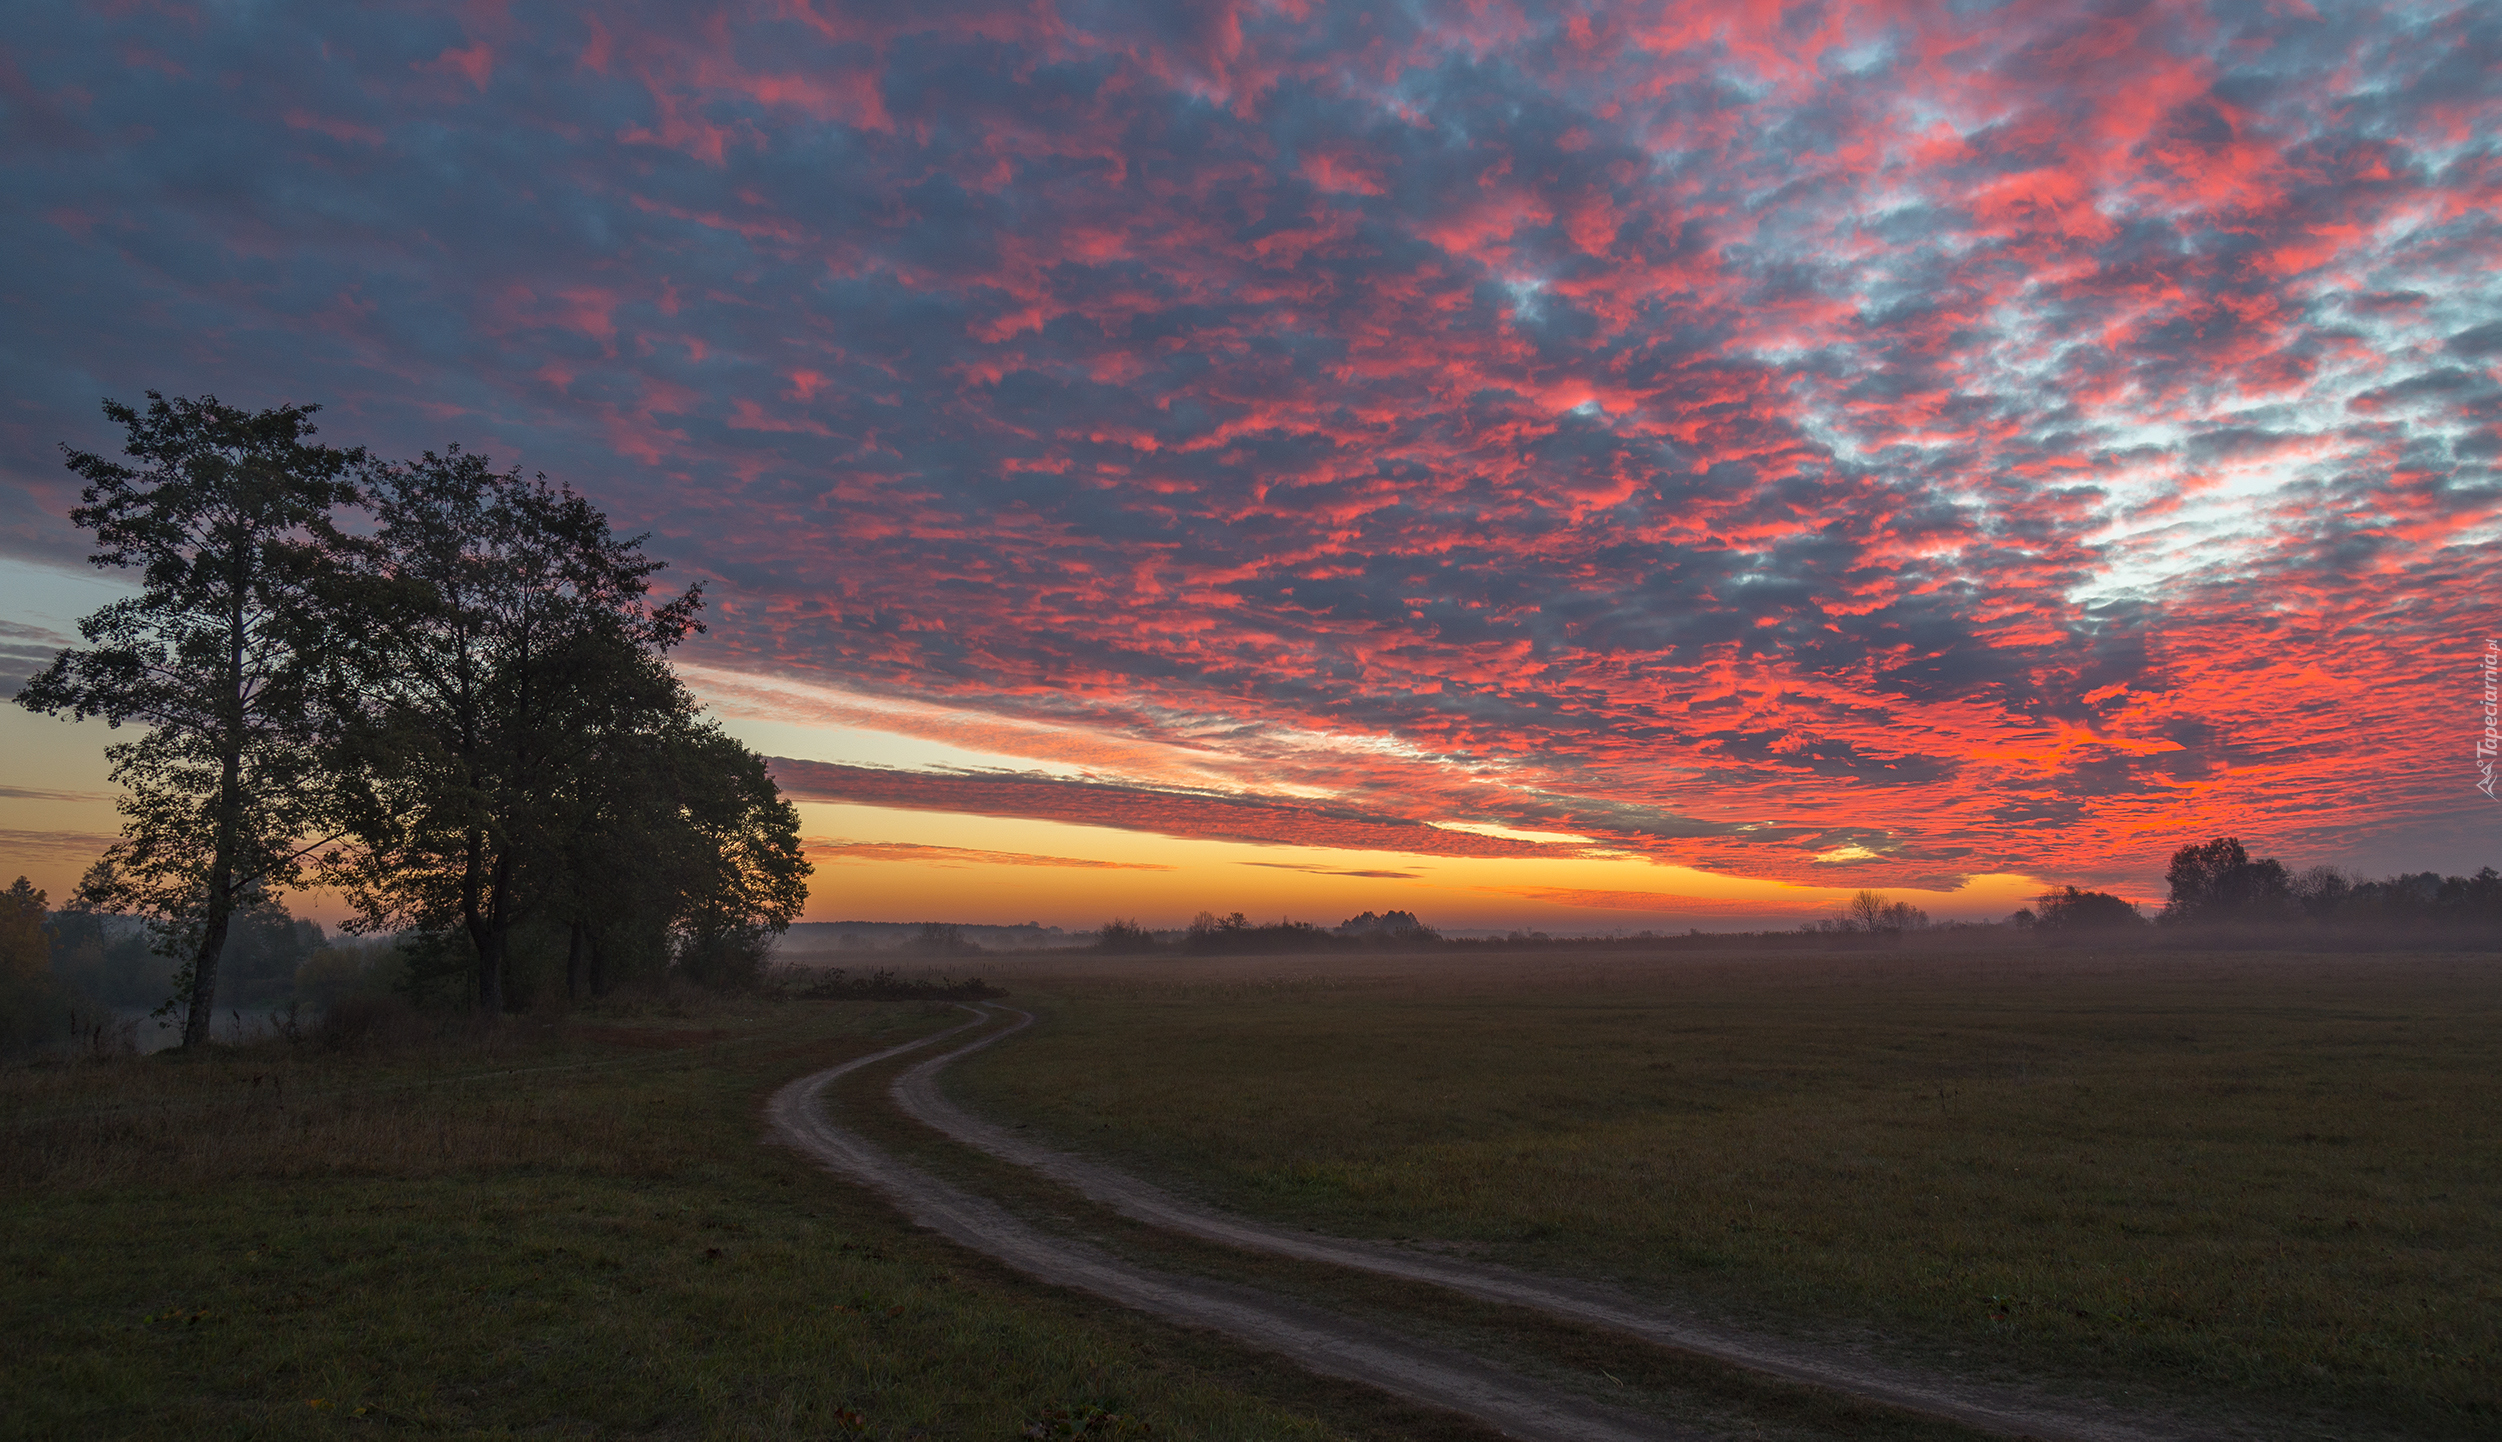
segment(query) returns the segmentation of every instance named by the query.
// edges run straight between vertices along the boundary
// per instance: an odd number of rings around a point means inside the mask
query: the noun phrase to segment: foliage
[[[670,966],[729,985],[750,982],[807,894],[795,814],[760,759],[708,722],[663,658],[697,626],[700,586],[664,603],[649,593],[660,566],[583,497],[452,448],[397,466],[311,442],[313,406],[254,412],[151,393],[145,413],[107,401],[137,466],[68,451],[87,488],[72,518],[98,535],[97,565],[141,568],[144,591],[81,622],[87,648],[65,651],[16,698],[34,710],[145,726],[145,735],[107,749],[123,795],[124,835],[83,879],[53,966],[118,1007],[165,981],[186,1006],[185,1044],[205,1041],[224,966],[230,1002],[251,1008],[293,995],[299,971],[327,940],[276,906],[280,893],[315,879],[348,895],[359,931],[405,931],[403,984],[414,998],[439,995],[456,961],[480,1009],[500,1012],[543,972],[550,925],[568,991],[601,993],[623,974]],[[167,968],[150,967],[98,919],[119,912],[143,916]],[[376,969],[333,960],[319,974],[326,993]],[[538,950],[523,968],[512,952],[526,932]],[[362,506],[372,524],[342,525],[342,509]]]
[[[638,538],[618,538],[588,500],[451,448],[401,465],[368,465],[363,476],[378,528],[363,550],[358,594],[376,629],[357,697],[361,774],[373,801],[361,815],[356,844],[332,855],[326,877],[349,895],[365,927],[460,928],[475,950],[476,1003],[490,1014],[503,1009],[510,936],[561,888],[566,828],[587,819],[582,786],[625,737],[662,727],[683,708],[683,691],[657,658],[695,628],[700,588],[662,606],[648,602],[648,578],[662,564],[641,555]]]
[[[1413,913],[1397,909],[1378,915],[1368,910],[1343,922],[1333,930],[1337,936],[1410,941],[1435,941],[1440,939],[1438,933],[1421,922]]]
[[[36,712],[143,725],[143,736],[107,747],[125,821],[122,836],[81,882],[78,901],[91,909],[133,909],[155,920],[162,949],[185,959],[174,980],[187,1001],[184,1045],[200,1045],[215,1011],[218,967],[234,908],[298,881],[307,841],[334,819],[336,797],[323,762],[321,633],[316,600],[343,544],[331,514],[355,495],[346,475],[362,454],[313,443],[310,405],[246,412],[205,396],[196,401],[150,393],[146,412],[107,400],[104,413],[126,431],[125,452],[138,467],[64,447],[68,464],[86,483],[71,520],[96,534],[95,566],[140,570],[142,594],[107,606],[79,622],[87,649],[65,650],[18,693],[17,702]]]
[[[2271,857],[2253,861],[2237,838],[2221,837],[2202,844],[2183,847],[2172,856],[2166,875],[2170,895],[2160,919],[2169,924],[2207,924],[2283,920],[2295,915],[2291,879],[2283,865]]]
[[[1243,954],[1288,951],[1309,951],[1329,949],[1338,938],[1309,923],[1285,921],[1272,924],[1251,924],[1240,911],[1221,918],[1203,910],[1194,917],[1182,941],[1183,949],[1193,954]]]
[[[2033,927],[2046,933],[2068,933],[2134,929],[2146,924],[2136,907],[2122,898],[2108,893],[2088,891],[2070,885],[2041,894],[2037,899]]]
[[[46,923],[46,892],[33,886],[22,874],[8,891],[0,894],[0,978],[24,981],[38,978],[50,971],[51,943]]]
[[[2262,935],[2300,924],[2330,933],[2384,938],[2413,933],[2435,935],[2452,930],[2488,930],[2502,925],[2502,875],[2489,866],[2465,877],[2428,871],[2369,880],[2330,866],[2313,866],[2296,875],[2274,858],[2251,859],[2238,838],[2222,837],[2175,852],[2167,875],[2172,893],[2161,918],[2166,924],[2198,926],[2213,935],[2219,928],[2253,930]]]
[[[2334,867],[2320,866],[2305,871],[2292,883],[2293,902],[2307,919],[2334,926],[2389,931],[2436,931],[2458,928],[2486,930],[2502,927],[2502,874],[2487,866],[2470,876],[2446,876],[2430,871],[2392,876],[2376,881],[2351,877]]]
[[[743,985],[754,984],[769,953],[771,940],[795,919],[806,898],[806,879],[813,869],[801,850],[798,811],[781,796],[762,759],[710,724],[686,726],[671,736],[668,752],[676,785],[665,822],[642,833],[648,843],[665,845],[663,837],[676,837],[679,868],[672,893],[681,903],[672,921],[680,937],[680,966],[698,978]],[[951,937],[952,951],[979,950]],[[685,965],[690,954],[706,958],[699,968]]]
[[[577,769],[563,800],[562,875],[550,910],[569,930],[564,973],[569,998],[600,997],[629,978],[655,976],[668,966],[704,984],[734,989],[755,985],[768,961],[774,939],[798,914],[812,869],[800,847],[797,810],[781,797],[762,759],[696,715],[693,701],[672,678],[636,727],[620,726],[604,739],[595,763]]]
[[[51,932],[47,924],[46,893],[21,876],[7,892],[0,892],[0,1055],[12,1056],[61,1039],[69,1030],[72,998],[51,971]]]

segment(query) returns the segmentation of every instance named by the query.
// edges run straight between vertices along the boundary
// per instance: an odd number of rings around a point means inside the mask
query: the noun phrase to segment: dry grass
[[[2484,957],[1987,957],[1473,959],[1436,977],[1413,957],[1311,982],[1309,958],[1224,969],[1102,967],[1061,982],[1045,1028],[968,1066],[967,1100],[1246,1211],[1354,1235],[1425,1238],[1542,1268],[1609,1277],[1786,1325],[1886,1337],[1933,1361],[2144,1386],[2191,1398],[2285,1398],[2425,1434],[2480,1435],[2502,1426],[2502,1113],[2490,1080],[2502,1067],[2502,970]]]
[[[1226,1348],[1030,1287],[907,1227],[873,1199],[760,1142],[759,1098],[788,1077],[959,1019],[941,1007],[839,1003],[715,1004],[689,1016],[609,1017],[574,1028],[529,1022],[480,1031],[404,1027],[347,1052],[275,1042],[198,1057],[127,1058],[0,1072],[0,1422],[0,1437],[324,1436],[387,1429],[462,1436],[1011,1438],[1038,1421],[1111,1412],[1154,1424],[1154,1435],[1241,1439],[1441,1435],[1395,1406],[1329,1389]]]
[[[0,1168],[18,1184],[50,1191],[130,1186],[205,1187],[237,1179],[287,1180],[315,1177],[422,1177],[540,1165],[631,1177],[665,1171],[675,1143],[650,1133],[651,1112],[630,1103],[706,1058],[654,1065],[649,1055],[615,1054],[613,1032],[670,1036],[654,1028],[607,1028],[578,1037],[521,1023],[502,1029],[447,1028],[415,1045],[342,1054],[315,1043],[218,1050],[197,1058],[174,1055],[27,1068],[8,1074],[0,1093]]]

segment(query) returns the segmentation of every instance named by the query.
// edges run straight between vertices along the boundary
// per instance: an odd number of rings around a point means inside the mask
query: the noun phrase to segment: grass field
[[[1003,965],[1046,1024],[967,1063],[952,1087],[979,1108],[1241,1211],[1349,1235],[1422,1239],[1545,1270],[1607,1278],[1763,1325],[1839,1338],[1975,1374],[2047,1375],[2224,1412],[2286,1408],[2404,1435],[2489,1436],[2502,1429],[2502,970],[2494,957],[2111,957],[2035,951],[2001,956],[1526,957],[1086,963]]]
[[[309,1043],[0,1072],[0,1435],[12,1437],[287,1437],[332,1435],[985,1438],[1084,1435],[1228,1438],[1477,1437],[1477,1433],[1018,1281],[901,1225],[879,1202],[760,1142],[759,1097],[787,1078],[961,1018],[944,1008],[854,1002],[701,1004],[690,1014],[526,1023],[338,1055]]]

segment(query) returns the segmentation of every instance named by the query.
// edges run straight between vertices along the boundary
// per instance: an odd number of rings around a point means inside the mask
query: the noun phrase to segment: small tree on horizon
[[[2281,920],[2292,914],[2296,905],[2294,885],[2285,867],[2274,858],[2251,859],[2238,837],[2219,837],[2204,843],[2183,847],[2174,853],[2166,874],[2169,896],[2160,918],[2169,925]]]
[[[2136,928],[2145,924],[2144,919],[2133,904],[2113,894],[2085,890],[2069,885],[2044,893],[2036,899],[2032,926],[2039,931],[2059,933]]]

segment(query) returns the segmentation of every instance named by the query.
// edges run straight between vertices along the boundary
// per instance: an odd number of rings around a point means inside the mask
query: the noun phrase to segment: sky
[[[319,402],[325,439],[399,457],[453,443],[581,488],[709,598],[709,630],[679,660],[715,716],[776,763],[818,861],[810,918],[1173,924],[1202,908],[1322,922],[1395,907],[1448,926],[1591,931],[1792,925],[1866,886],[1951,917],[2001,917],[2047,883],[2158,901],[2171,850],[2226,833],[2296,866],[2464,872],[2502,860],[2502,819],[2477,772],[2502,480],[2502,7],[2301,4],[1261,4],[1219,0],[437,6],[31,2],[0,42],[0,663],[23,676],[115,590],[86,567],[58,445],[113,449],[99,400],[210,393],[244,407]],[[63,891],[115,827],[98,728],[0,710],[0,865]]]

